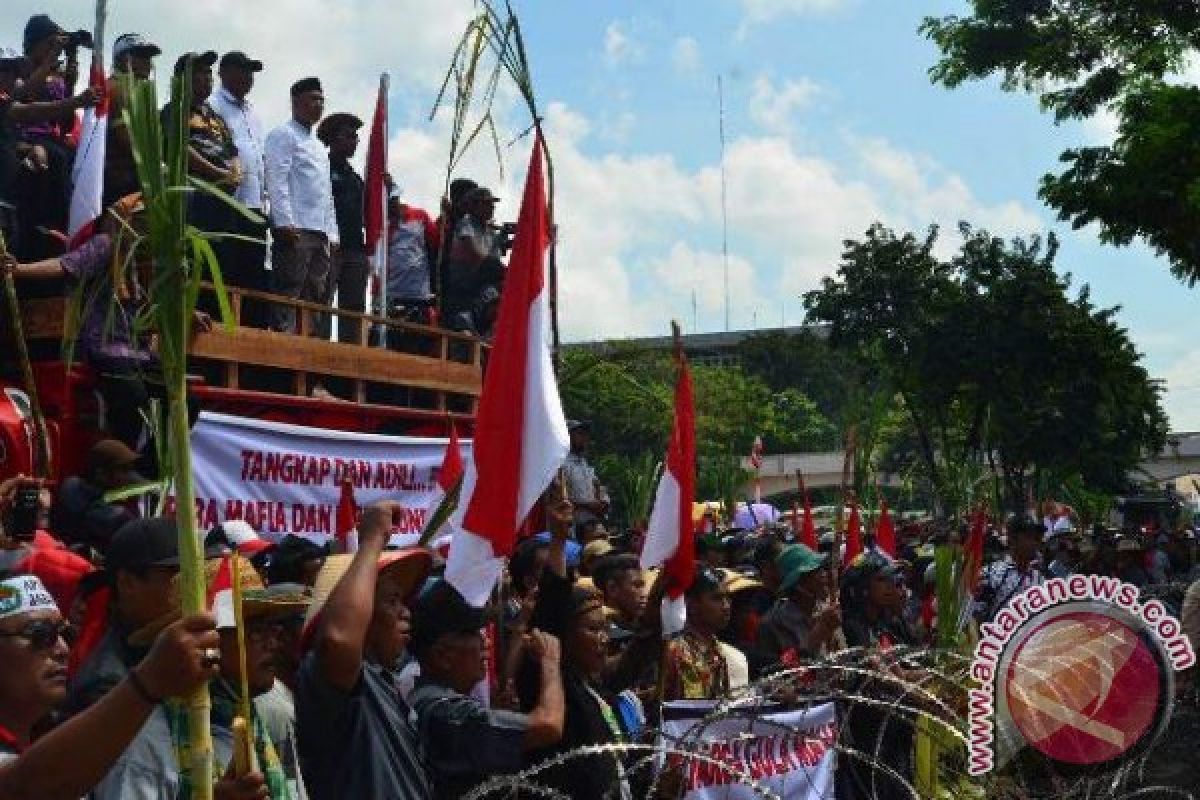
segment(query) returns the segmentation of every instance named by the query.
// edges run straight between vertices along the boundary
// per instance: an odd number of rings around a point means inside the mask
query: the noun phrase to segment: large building
[[[691,364],[709,366],[735,366],[740,363],[738,346],[751,337],[763,335],[796,335],[808,333],[823,337],[828,336],[828,327],[823,325],[811,325],[736,331],[687,334],[682,336],[684,352]],[[669,352],[674,347],[670,336],[660,336],[571,343],[564,343],[563,348],[583,350],[605,356],[627,349]]]

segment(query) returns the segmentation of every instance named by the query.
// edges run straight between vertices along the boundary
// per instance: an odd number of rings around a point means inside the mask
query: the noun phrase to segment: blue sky
[[[1119,250],[1098,244],[1093,231],[1070,232],[1035,197],[1039,179],[1068,145],[1099,142],[1112,134],[1105,120],[1056,128],[1031,96],[1002,93],[993,81],[949,91],[930,84],[927,74],[937,51],[915,31],[924,15],[962,11],[959,0],[641,0],[517,0],[557,170],[563,326],[568,339],[665,334],[673,316],[688,329],[715,330],[723,327],[716,75],[725,83],[733,328],[799,323],[803,314],[798,297],[836,267],[841,239],[859,236],[873,220],[914,231],[939,222],[949,250],[959,218],[1006,236],[1055,230],[1063,238],[1059,267],[1092,286],[1097,303],[1124,306],[1121,316],[1155,376],[1168,381],[1167,406],[1176,429],[1200,429],[1200,348],[1187,329],[1200,296],[1172,279],[1164,263],[1139,246]],[[165,16],[161,0],[110,0],[112,33],[141,30],[165,48],[159,79],[182,50],[243,48],[268,64],[252,97],[271,126],[287,116],[286,87],[298,77],[316,73],[324,80],[331,110],[348,110],[369,118],[379,71],[393,75],[391,165],[413,203],[434,208],[444,182],[448,126],[445,114],[430,123],[426,115],[453,48],[473,10],[468,0],[272,0],[270,26],[242,0],[218,0],[176,6]],[[500,213],[513,220],[528,152],[528,141],[504,149],[504,175],[487,147],[475,147],[459,170],[490,184],[504,199]],[[0,22],[3,41],[17,45],[26,14],[46,10],[66,27],[90,27],[90,4],[81,0],[42,0]],[[507,92],[495,106],[505,143],[529,122]]]

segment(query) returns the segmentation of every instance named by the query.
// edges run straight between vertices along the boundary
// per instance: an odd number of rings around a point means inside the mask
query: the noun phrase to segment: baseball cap
[[[161,48],[144,35],[139,33],[124,33],[114,41],[112,56],[114,63],[128,53],[143,52],[148,53],[152,56],[162,55]]]
[[[443,636],[464,633],[478,632],[485,623],[484,609],[472,607],[453,586],[443,579],[436,582],[419,597],[412,612],[412,622],[411,643],[413,651],[418,653],[432,645]]]
[[[183,72],[190,60],[195,65],[199,65],[209,69],[216,63],[218,56],[216,52],[211,50],[202,52],[190,52],[182,54],[177,60],[174,69],[174,74],[179,74]]]
[[[163,517],[151,517],[132,520],[124,525],[114,534],[105,554],[105,570],[111,573],[119,570],[132,571],[155,567],[177,567],[179,563],[178,541],[179,537],[178,527],[174,519]],[[205,558],[217,558],[226,552],[224,547],[212,546],[205,549]]]
[[[114,439],[105,439],[97,442],[89,450],[86,458],[85,469],[89,474],[101,469],[131,466],[137,462],[139,458],[138,454],[121,441]]]
[[[228,52],[221,57],[219,65],[221,68],[230,67],[234,67],[244,69],[253,72],[257,72],[263,70],[263,61],[252,59],[242,51],[235,50]]]
[[[46,14],[38,14],[30,17],[24,29],[23,42],[26,51],[50,37],[64,32],[62,28]]]

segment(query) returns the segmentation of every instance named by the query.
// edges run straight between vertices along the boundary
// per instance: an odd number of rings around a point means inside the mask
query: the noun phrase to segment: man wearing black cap
[[[245,240],[232,240],[226,243],[227,260],[222,263],[224,282],[230,285],[256,291],[268,290],[265,264],[267,224],[265,220],[266,210],[265,168],[263,154],[266,136],[265,126],[255,106],[248,97],[255,83],[255,77],[263,68],[262,62],[247,56],[243,51],[231,51],[222,56],[219,65],[220,87],[215,90],[209,102],[213,108],[224,120],[232,135],[242,171],[242,180],[234,196],[243,205],[263,217],[263,221],[253,221],[240,214],[232,215],[231,232],[244,236]],[[266,327],[268,310],[257,301],[243,300],[241,324],[252,327]]]
[[[131,78],[136,81],[150,80],[153,70],[153,59],[162,53],[161,48],[141,33],[125,33],[115,39],[112,50],[112,75],[107,82],[107,96],[109,104],[104,180],[104,204],[109,204],[140,189],[129,133],[122,116],[126,102],[124,87],[125,80]]]
[[[463,204],[465,212],[456,223],[449,248],[449,255],[442,278],[443,312],[449,328],[484,334],[487,327],[479,302],[487,288],[501,284],[504,269],[493,219],[498,198],[486,187],[477,187],[466,195]]]
[[[33,158],[36,169],[23,171],[19,188],[21,200],[19,207],[22,239],[16,243],[15,252],[23,259],[36,259],[58,254],[61,249],[56,241],[38,230],[66,231],[70,192],[70,172],[75,154],[67,137],[74,123],[73,108],[61,108],[56,115],[18,125],[22,140],[36,149]],[[23,37],[25,61],[22,81],[15,95],[16,100],[23,103],[48,103],[61,104],[73,94],[78,78],[78,45],[87,35],[85,31],[70,35],[44,13],[28,18]]]
[[[314,77],[299,80],[291,87],[292,119],[272,131],[267,138],[264,153],[266,184],[270,207],[272,238],[271,291],[282,296],[322,304],[327,296],[333,248],[338,246],[339,236],[333,199],[329,156],[315,134],[315,128],[324,113],[324,96],[320,80]],[[297,332],[295,309],[276,305],[272,310],[272,327],[278,331]],[[309,335],[318,335],[320,320],[314,316]]]
[[[1004,558],[989,565],[982,574],[972,610],[977,620],[982,623],[991,621],[1012,598],[1029,588],[1041,584],[1046,580],[1038,560],[1045,532],[1044,524],[1029,514],[1016,514],[1009,521],[1007,528],[1008,552]]]
[[[339,309],[361,312],[365,310],[368,267],[364,228],[364,182],[349,162],[357,150],[362,119],[348,113],[334,113],[323,119],[317,131],[318,138],[328,147],[332,189],[339,235],[339,245],[332,260],[331,273],[326,297],[321,301],[332,306],[335,293]],[[359,344],[361,326],[357,320],[339,319],[338,341]],[[328,336],[328,316],[322,334]]]
[[[454,587],[442,580],[421,596],[414,611],[413,637],[410,645],[422,670],[409,699],[418,718],[418,728],[433,775],[437,798],[460,798],[493,775],[518,772],[522,767],[524,753],[556,744],[563,732],[564,704],[558,638],[537,630],[528,635],[527,651],[540,666],[540,695],[537,704],[529,714],[487,709],[468,695],[487,674],[486,645],[481,629],[485,622],[482,610],[471,607]]]

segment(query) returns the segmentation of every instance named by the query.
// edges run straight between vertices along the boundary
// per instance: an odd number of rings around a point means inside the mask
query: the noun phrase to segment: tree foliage
[[[911,437],[891,432],[891,447],[910,447],[943,511],[957,512],[978,495],[985,464],[1002,479],[1003,494],[1008,504],[1021,504],[1030,486],[1077,476],[1090,487],[1113,491],[1123,488],[1126,472],[1137,463],[1144,448],[1159,447],[1167,431],[1156,382],[1151,381],[1125,331],[1115,323],[1116,309],[1096,309],[1085,286],[1074,298],[1068,297],[1069,278],[1060,278],[1052,267],[1058,249],[1055,238],[1006,241],[961,225],[962,247],[946,260],[935,254],[939,231],[899,235],[877,224],[859,241],[847,241],[838,274],[804,297],[810,320],[830,325],[830,344],[895,395],[911,427]]]
[[[1175,0],[972,0],[973,15],[925,19],[920,30],[938,45],[943,55],[930,72],[933,81],[951,87],[997,74],[1005,89],[1038,92],[1042,105],[1058,120],[1089,117],[1108,108],[1119,117],[1118,136],[1110,146],[1068,149],[1059,159],[1067,166],[1061,175],[1045,175],[1040,189],[1043,200],[1077,228],[1097,222],[1102,240],[1120,246],[1140,237],[1169,259],[1173,273],[1193,285],[1200,276],[1200,255],[1196,243],[1200,225],[1200,159],[1196,145],[1200,124],[1200,91],[1177,78],[1200,42],[1200,4]]]
[[[632,523],[638,520],[645,479],[665,451],[673,413],[674,368],[666,353],[621,346],[605,357],[577,349],[565,350],[559,386],[568,415],[591,421],[593,455],[624,519]],[[696,366],[692,367],[696,416],[697,458],[697,495],[705,499],[722,499],[735,494],[748,478],[740,466],[757,436],[762,436],[768,453],[832,449],[837,444],[837,430],[806,394],[794,386],[775,390],[760,377],[741,367]]]

